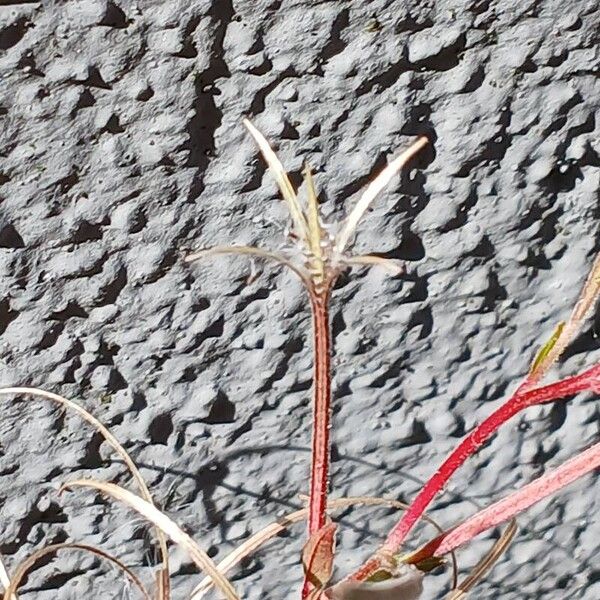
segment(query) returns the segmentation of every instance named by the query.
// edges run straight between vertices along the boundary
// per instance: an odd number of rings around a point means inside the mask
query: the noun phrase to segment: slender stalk
[[[400,520],[392,530],[377,553],[352,575],[351,579],[364,580],[378,570],[381,563],[381,558],[397,552],[406,537],[433,499],[459,467],[485,443],[498,429],[504,423],[523,409],[535,405],[556,400],[563,397],[589,390],[597,390],[600,385],[600,365],[596,365],[582,373],[545,386],[522,392],[522,387],[506,402],[496,410],[464,438],[445,460],[437,471],[427,482]]]
[[[313,402],[311,468],[308,515],[308,540],[326,524],[326,514],[329,479],[331,412],[331,336],[329,318],[330,285],[314,285],[309,288],[312,316],[313,338]],[[305,576],[301,597],[306,600],[314,587]]]
[[[330,290],[326,289],[320,293],[311,291],[310,296],[312,313],[313,333],[314,364],[313,379],[313,418],[312,441],[312,457],[309,500],[309,510],[308,529],[309,537],[325,525],[328,487],[330,454],[331,396],[331,337],[329,319],[329,310]]]

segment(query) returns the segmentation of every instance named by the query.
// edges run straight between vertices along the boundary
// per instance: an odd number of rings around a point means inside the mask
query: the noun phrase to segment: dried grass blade
[[[156,574],[156,592],[157,600],[167,600],[170,598],[171,590],[170,576],[169,572],[164,569],[160,569]]]
[[[62,489],[68,489],[76,487],[92,488],[123,502],[135,510],[159,528],[176,543],[185,548],[196,565],[210,576],[214,584],[228,600],[240,600],[230,582],[224,577],[210,557],[198,546],[194,540],[166,515],[150,503],[129,491],[117,485],[93,480],[75,480],[64,485]]]
[[[89,552],[101,558],[110,562],[126,575],[130,580],[139,590],[145,600],[152,600],[151,596],[139,578],[126,566],[118,559],[111,555],[99,549],[89,545],[76,543],[58,543],[42,548],[33,553],[19,564],[16,569],[13,578],[6,587],[6,591],[4,596],[4,600],[8,600],[15,597],[14,595],[22,580],[41,558],[64,549],[71,549]]]
[[[151,494],[139,470],[127,452],[108,429],[97,419],[87,411],[77,404],[57,394],[36,388],[22,387],[0,388],[0,395],[19,395],[39,397],[52,401],[75,412],[101,434],[107,442],[121,458],[131,473],[138,487],[143,498],[149,503],[153,502]],[[168,579],[169,567],[168,554],[166,540],[161,530],[157,527],[156,534],[161,553],[162,568]],[[169,600],[168,589],[167,595],[163,595],[165,600]]]
[[[364,266],[378,266],[384,268],[390,275],[399,275],[405,273],[405,267],[401,262],[393,259],[388,259],[373,255],[361,255],[357,256],[352,256],[344,259],[344,263],[349,265]]]
[[[389,163],[375,179],[369,184],[361,197],[346,219],[343,227],[337,236],[336,243],[336,249],[339,254],[343,253],[360,220],[373,201],[382,190],[404,165],[420,150],[428,143],[428,139],[422,136],[400,155]]]
[[[284,199],[287,202],[291,217],[298,234],[304,241],[308,241],[308,229],[307,224],[295,191],[284,168],[274,152],[265,138],[258,130],[248,119],[244,119],[244,123],[257,144],[270,170],[276,181]]]
[[[226,573],[232,568],[268,541],[294,524],[305,520],[308,515],[308,508],[304,508],[286,515],[279,520],[267,526],[253,535],[221,561],[217,566],[221,573]],[[341,509],[358,505],[391,507],[406,510],[408,505],[399,501],[378,497],[359,496],[329,500],[327,506],[329,510]],[[207,577],[193,590],[190,600],[201,600],[214,583]],[[453,587],[456,587],[458,570],[455,557],[452,552],[453,576]],[[423,518],[442,534],[443,530],[432,518],[425,514]]]
[[[475,567],[468,577],[461,582],[456,589],[451,592],[446,600],[461,600],[466,597],[470,591],[492,567],[507,549],[517,532],[517,522],[513,519],[496,542],[491,549]]]
[[[217,246],[200,250],[184,258],[185,262],[192,262],[209,256],[231,254],[255,256],[261,258],[271,260],[279,263],[289,268],[306,284],[308,280],[305,274],[291,261],[281,254],[260,248],[251,246]]]
[[[552,343],[543,357],[539,360],[522,386],[526,389],[533,387],[545,374],[556,360],[560,357],[566,348],[580,331],[581,327],[600,296],[600,252],[595,259],[579,297],[566,323],[560,329],[557,339]]]

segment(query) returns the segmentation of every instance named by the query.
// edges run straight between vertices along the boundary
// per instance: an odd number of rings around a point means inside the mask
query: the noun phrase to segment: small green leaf
[[[560,337],[561,334],[565,325],[564,321],[559,322],[550,338],[541,348],[538,352],[534,360],[530,369],[530,374],[535,373],[542,364],[553,348]]]
[[[435,556],[431,556],[421,559],[418,551],[399,556],[397,560],[401,563],[414,565],[419,571],[427,573],[440,566],[446,562],[443,558]]]
[[[393,573],[386,569],[382,569],[377,571],[367,578],[366,582],[379,582],[388,580],[393,577]]]
[[[430,557],[419,562],[415,564],[415,567],[421,571],[427,573],[442,565],[446,562],[443,558],[437,557]]]

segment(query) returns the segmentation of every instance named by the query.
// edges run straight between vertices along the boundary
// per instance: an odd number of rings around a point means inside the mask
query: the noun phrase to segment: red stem
[[[416,563],[432,556],[442,556],[456,549],[484,531],[496,526],[563,488],[594,469],[600,466],[600,443],[597,443],[554,470],[538,478],[495,503],[482,510],[455,527],[445,532],[421,548],[415,555],[411,556],[411,561]]]
[[[331,415],[331,340],[329,322],[329,290],[320,294],[312,293],[311,298],[313,325],[314,363],[313,388],[313,409],[312,456],[308,529],[309,537],[325,525],[328,485],[330,450],[329,436]]]
[[[409,532],[426,509],[435,495],[440,491],[457,469],[495,433],[501,425],[525,408],[588,390],[592,386],[597,386],[600,373],[600,364],[580,374],[524,393],[517,393],[495,411],[459,443],[432,477],[427,482],[403,516],[387,537],[383,547],[389,551],[396,552]]]
[[[330,287],[320,291],[310,290],[310,296],[312,313],[313,331],[314,368],[313,377],[313,411],[312,430],[311,469],[309,501],[308,530],[309,538],[325,526],[329,473],[330,450],[331,400],[331,340],[329,316]],[[312,586],[305,577],[302,593],[303,600],[309,596]]]
[[[428,480],[411,505],[390,533],[378,553],[350,577],[356,580],[364,580],[379,569],[380,561],[377,554],[384,555],[396,553],[408,534],[427,508],[433,499],[459,467],[485,443],[498,429],[506,421],[525,408],[557,399],[591,389],[595,390],[600,387],[600,363],[578,375],[541,387],[528,391],[527,380],[510,399],[497,409],[459,443],[432,477]]]

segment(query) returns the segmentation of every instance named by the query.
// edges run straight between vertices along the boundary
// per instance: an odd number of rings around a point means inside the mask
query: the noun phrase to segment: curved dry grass
[[[77,487],[90,488],[103,493],[126,504],[152,523],[175,542],[185,548],[196,565],[201,571],[205,571],[212,579],[214,584],[222,593],[227,600],[240,600],[231,583],[224,577],[210,557],[199,547],[197,543],[166,515],[151,503],[123,488],[115,484],[89,480],[77,480],[66,483],[61,489],[62,491]]]
[[[91,553],[109,562],[119,569],[131,582],[140,592],[144,600],[152,600],[151,596],[139,578],[127,567],[119,560],[113,556],[93,546],[77,543],[61,543],[50,545],[36,551],[20,563],[15,570],[14,574],[5,587],[6,590],[2,600],[11,600],[16,592],[23,579],[39,560],[51,554],[67,549],[83,551]]]
[[[485,575],[493,566],[505,552],[517,533],[517,525],[515,520],[513,519],[497,541],[494,544],[490,550],[478,563],[472,570],[470,574],[448,595],[447,600],[463,600],[473,588]]]
[[[8,387],[0,389],[0,396],[18,395],[28,397],[37,397],[52,401],[76,413],[102,435],[106,442],[111,446],[124,462],[131,473],[144,499],[150,503],[154,503],[151,494],[139,470],[125,449],[105,426],[89,412],[74,402],[54,393],[37,388],[27,387]],[[159,527],[155,530],[161,554],[162,572],[158,576],[160,582],[169,581],[169,560],[166,539]],[[170,596],[170,589],[167,584],[160,593],[157,600],[168,600]],[[7,587],[3,580],[3,586]]]

